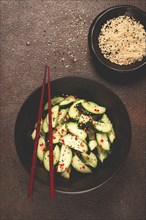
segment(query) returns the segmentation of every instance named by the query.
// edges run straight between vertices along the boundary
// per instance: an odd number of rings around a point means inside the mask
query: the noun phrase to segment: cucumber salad
[[[112,122],[110,120],[106,112],[106,107],[101,106],[94,102],[85,99],[81,99],[71,95],[67,96],[58,96],[51,99],[52,124],[53,132],[52,131],[54,164],[56,172],[60,173],[60,175],[66,179],[70,179],[72,169],[82,173],[92,173],[96,168],[97,170],[98,163],[104,163],[105,160],[109,155],[111,151],[111,146],[115,139],[115,133]],[[49,164],[49,146],[48,139],[49,135],[49,131],[48,102],[44,106],[44,113],[41,121],[40,132],[37,151],[37,155],[38,159],[42,162],[45,169],[49,172],[50,169]],[[33,131],[31,136],[34,141],[36,134],[36,124]]]

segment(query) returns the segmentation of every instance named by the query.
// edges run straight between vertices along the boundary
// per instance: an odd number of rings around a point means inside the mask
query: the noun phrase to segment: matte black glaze
[[[51,85],[52,97],[56,95],[65,94],[69,94],[76,95],[81,98],[85,98],[94,101],[107,108],[107,113],[113,123],[116,135],[116,140],[112,147],[112,153],[102,166],[99,164],[97,171],[91,174],[80,174],[74,171],[71,176],[71,180],[68,182],[61,177],[57,175],[55,177],[55,186],[56,190],[61,192],[68,193],[80,193],[85,192],[91,190],[100,186],[111,178],[121,166],[125,160],[128,154],[130,146],[131,140],[131,126],[128,114],[123,104],[116,94],[111,91],[102,85],[94,81],[87,78],[79,77],[63,77],[51,81]],[[37,118],[37,112],[39,104],[39,100],[41,89],[42,88],[38,88],[29,96],[22,106],[18,115],[15,127],[15,142],[18,155],[21,162],[27,171],[30,171],[33,143],[30,136]],[[45,170],[42,165],[38,162],[37,167],[36,177],[44,184],[49,185],[49,174]],[[46,95],[45,97],[46,101],[47,99]],[[47,83],[46,86],[47,89]]]

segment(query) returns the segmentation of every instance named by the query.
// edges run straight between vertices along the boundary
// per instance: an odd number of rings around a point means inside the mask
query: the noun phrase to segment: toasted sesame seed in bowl
[[[146,18],[146,13],[136,7],[128,5],[124,5],[122,6],[115,6],[106,10],[97,16],[94,20],[90,28],[88,38],[89,48],[94,58],[95,62],[100,63],[104,67],[114,72],[118,72],[122,73],[135,71],[145,66],[146,62],[146,26],[145,22]]]

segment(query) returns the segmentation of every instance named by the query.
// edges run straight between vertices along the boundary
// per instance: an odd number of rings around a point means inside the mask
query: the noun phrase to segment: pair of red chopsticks
[[[42,89],[41,93],[39,109],[38,116],[38,120],[36,130],[36,134],[34,146],[33,152],[31,169],[29,183],[28,195],[29,197],[31,196],[33,192],[33,188],[35,175],[37,158],[37,151],[39,136],[40,130],[40,126],[42,114],[43,105],[44,95],[45,86],[46,82],[46,77],[48,73],[48,104],[49,126],[49,154],[50,172],[50,194],[51,198],[53,198],[55,194],[54,185],[54,173],[53,156],[53,150],[52,133],[52,122],[51,105],[51,97],[50,80],[50,70],[49,66],[46,66],[45,73],[43,81]]]

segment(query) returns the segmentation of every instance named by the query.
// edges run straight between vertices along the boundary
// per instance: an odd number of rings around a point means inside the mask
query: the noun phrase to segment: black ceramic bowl
[[[81,98],[85,98],[89,100],[93,100],[101,105],[106,106],[108,115],[113,123],[116,135],[116,139],[113,145],[111,154],[105,161],[102,166],[100,163],[96,171],[91,174],[81,174],[74,172],[69,182],[61,177],[55,174],[55,189],[60,192],[67,193],[82,193],[96,188],[100,186],[109,180],[119,169],[127,157],[129,151],[131,139],[131,127],[129,117],[125,107],[117,95],[102,85],[94,81],[87,78],[73,77],[63,77],[51,81],[51,89],[52,97],[56,95],[65,94],[71,94],[76,95]],[[15,127],[15,139],[16,149],[20,160],[22,164],[27,171],[30,171],[32,154],[33,148],[33,143],[31,139],[31,134],[33,130],[35,122],[37,121],[37,117],[41,90],[41,86],[33,92],[27,99],[22,106],[18,115]],[[49,174],[39,162],[37,163],[36,178],[44,184],[49,186]],[[45,90],[45,100],[47,100],[47,94]],[[47,90],[47,84],[46,87]]]
[[[140,21],[140,23],[144,25],[146,31],[146,13],[136,7],[128,5],[122,5],[120,6],[115,6],[104,11],[95,18],[91,25],[88,36],[88,42],[91,53],[93,56],[96,62],[100,63],[101,65],[105,67],[109,70],[115,71],[117,73],[122,73],[122,74],[135,71],[143,67],[146,63],[146,57],[144,57],[141,61],[137,61],[134,63],[127,65],[120,65],[113,63],[109,60],[104,57],[98,45],[98,37],[100,33],[102,27],[107,21],[107,20],[115,18],[119,16],[124,15],[129,16],[134,18],[135,20]]]

